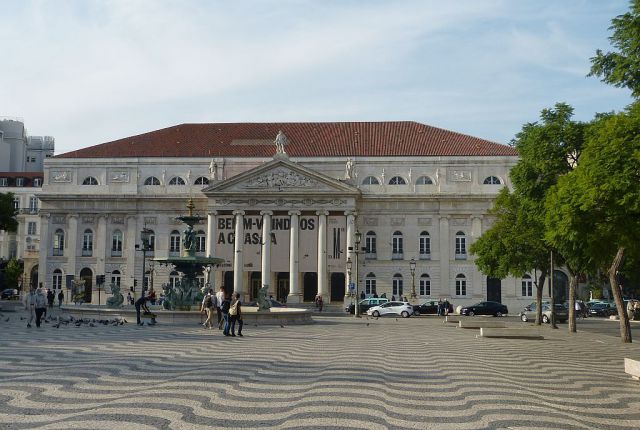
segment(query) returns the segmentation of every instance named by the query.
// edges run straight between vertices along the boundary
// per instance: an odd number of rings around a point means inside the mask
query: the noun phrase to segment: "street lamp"
[[[412,277],[412,291],[411,296],[412,300],[416,299],[415,280],[415,276],[416,262],[414,258],[412,258],[409,263],[411,275]]]
[[[146,253],[150,248],[150,243],[151,231],[145,227],[141,231],[141,240],[142,244],[141,246],[141,250],[143,254],[142,268],[141,291],[141,296],[144,295],[145,287],[145,283],[144,285],[146,270],[145,266],[146,260]]]
[[[355,268],[354,272],[355,276],[355,298],[356,296],[355,304],[356,302],[354,313],[355,317],[359,317],[358,292],[358,259],[360,248],[361,239],[362,237],[360,232],[356,229],[355,236],[355,251],[354,249],[355,257]]]

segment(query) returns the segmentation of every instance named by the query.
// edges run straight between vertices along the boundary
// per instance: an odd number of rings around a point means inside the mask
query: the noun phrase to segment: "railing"
[[[122,250],[113,250],[112,248],[111,252],[111,256],[114,257],[121,257],[122,255]]]
[[[455,260],[466,260],[467,258],[467,254],[460,254],[456,253],[455,256]]]
[[[63,249],[54,248],[52,254],[54,256],[63,256],[64,254],[64,253]]]
[[[82,249],[82,256],[92,256],[92,249]]]

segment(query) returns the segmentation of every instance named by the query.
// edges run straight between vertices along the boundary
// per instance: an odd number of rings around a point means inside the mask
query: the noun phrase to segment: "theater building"
[[[468,250],[470,246],[493,222],[487,213],[501,187],[510,186],[509,171],[518,159],[513,148],[474,137],[413,122],[348,122],[344,123],[256,123],[184,124],[74,151],[46,160],[42,193],[40,265],[45,284],[63,289],[71,279],[85,279],[88,300],[96,301],[95,276],[105,274],[107,280],[140,293],[142,285],[159,286],[177,281],[179,275],[168,268],[148,263],[153,258],[180,254],[182,225],[174,218],[185,213],[187,200],[192,197],[198,213],[206,219],[197,228],[196,253],[223,258],[225,262],[206,271],[201,282],[240,292],[247,300],[254,298],[259,287],[268,286],[273,296],[289,303],[310,302],[320,293],[326,303],[343,303],[352,283],[367,294],[410,298],[415,287],[416,300],[446,298],[461,306],[489,298],[516,307],[534,300],[532,278],[493,280],[479,272]],[[151,230],[149,249],[141,253],[141,230]]]

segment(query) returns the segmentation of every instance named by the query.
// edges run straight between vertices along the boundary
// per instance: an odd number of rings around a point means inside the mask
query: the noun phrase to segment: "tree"
[[[636,103],[622,113],[598,117],[588,129],[586,142],[580,163],[575,171],[563,178],[556,189],[557,198],[549,200],[549,205],[558,205],[550,237],[556,243],[564,242],[585,261],[587,255],[591,266],[606,267],[620,321],[621,340],[629,344],[632,340],[629,322],[618,281],[618,277],[626,256],[638,256],[640,249],[640,103]]]
[[[18,280],[22,274],[23,269],[21,264],[15,259],[11,259],[7,264],[5,271],[5,280],[7,284],[10,288],[16,288],[18,284]]]
[[[18,223],[15,217],[16,213],[14,206],[14,197],[13,193],[0,193],[0,230],[3,230],[13,232],[17,230]]]
[[[603,82],[619,87],[625,87],[631,90],[633,97],[638,98],[640,94],[640,0],[632,0],[629,12],[612,19],[612,25],[608,28],[613,31],[613,35],[609,39],[615,50],[607,53],[597,50],[595,56],[591,58],[592,66],[589,75],[600,77]]]
[[[471,252],[477,256],[476,263],[483,272],[491,276],[504,277],[508,274],[521,277],[525,272],[536,269],[540,271],[540,276],[536,283],[537,291],[536,298],[538,313],[535,323],[540,324],[542,292],[545,280],[550,271],[549,262],[550,246],[545,240],[545,201],[548,190],[557,182],[559,176],[568,172],[577,164],[584,140],[584,123],[572,121],[573,111],[572,107],[564,103],[558,103],[552,108],[542,110],[539,122],[525,124],[512,143],[518,151],[520,158],[509,174],[514,187],[513,194],[504,189],[499,195],[491,212],[496,218],[496,223],[480,237],[471,248]]]

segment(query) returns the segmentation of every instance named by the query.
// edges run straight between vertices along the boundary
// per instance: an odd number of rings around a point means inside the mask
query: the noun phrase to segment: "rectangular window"
[[[403,292],[403,279],[401,278],[394,278],[392,282],[393,287],[393,291],[392,294],[397,297],[396,298],[400,300],[400,296],[402,296]]]
[[[533,283],[531,279],[529,278],[523,278],[522,281],[522,296],[527,297],[532,297],[533,295]]]
[[[458,259],[466,259],[466,237],[462,236],[457,236],[455,240],[455,258]]]
[[[121,276],[118,274],[112,274],[111,279],[111,284],[119,286],[121,285]]]
[[[392,253],[395,254],[403,254],[403,237],[399,236],[394,236],[392,240]]]
[[[58,273],[54,273],[53,276],[53,289],[54,289],[58,290],[62,288],[62,274]]]
[[[16,185],[17,187],[21,187],[24,186],[24,178],[16,178]]]
[[[420,279],[420,293],[418,293],[422,296],[428,296],[431,294],[430,291],[430,280],[427,278],[422,278],[424,279]]]
[[[19,198],[14,198],[13,205],[15,210],[19,210],[20,208],[20,202]]]
[[[195,251],[199,253],[203,253],[206,252],[206,237],[204,236],[197,236],[196,238]]]
[[[7,187],[8,185],[8,179],[6,178],[0,178],[0,186],[3,187]]]
[[[376,294],[376,279],[365,279],[365,294],[370,295]]]
[[[30,235],[36,235],[37,233],[37,223],[35,222],[28,222],[28,230],[27,234]]]
[[[467,291],[466,284],[466,280],[464,279],[457,279],[456,282],[456,295],[459,296],[466,296],[466,289]]]
[[[421,257],[426,256],[430,254],[430,237],[426,236],[421,236],[419,242],[419,253]]]
[[[179,253],[180,251],[180,236],[178,235],[172,235],[170,238],[170,247],[169,251],[173,253]]]
[[[31,213],[34,213],[38,211],[38,198],[34,196],[31,196],[29,202],[29,209]]]
[[[376,247],[376,237],[374,236],[367,236],[365,239],[365,252],[368,254],[374,254],[377,252]]]

